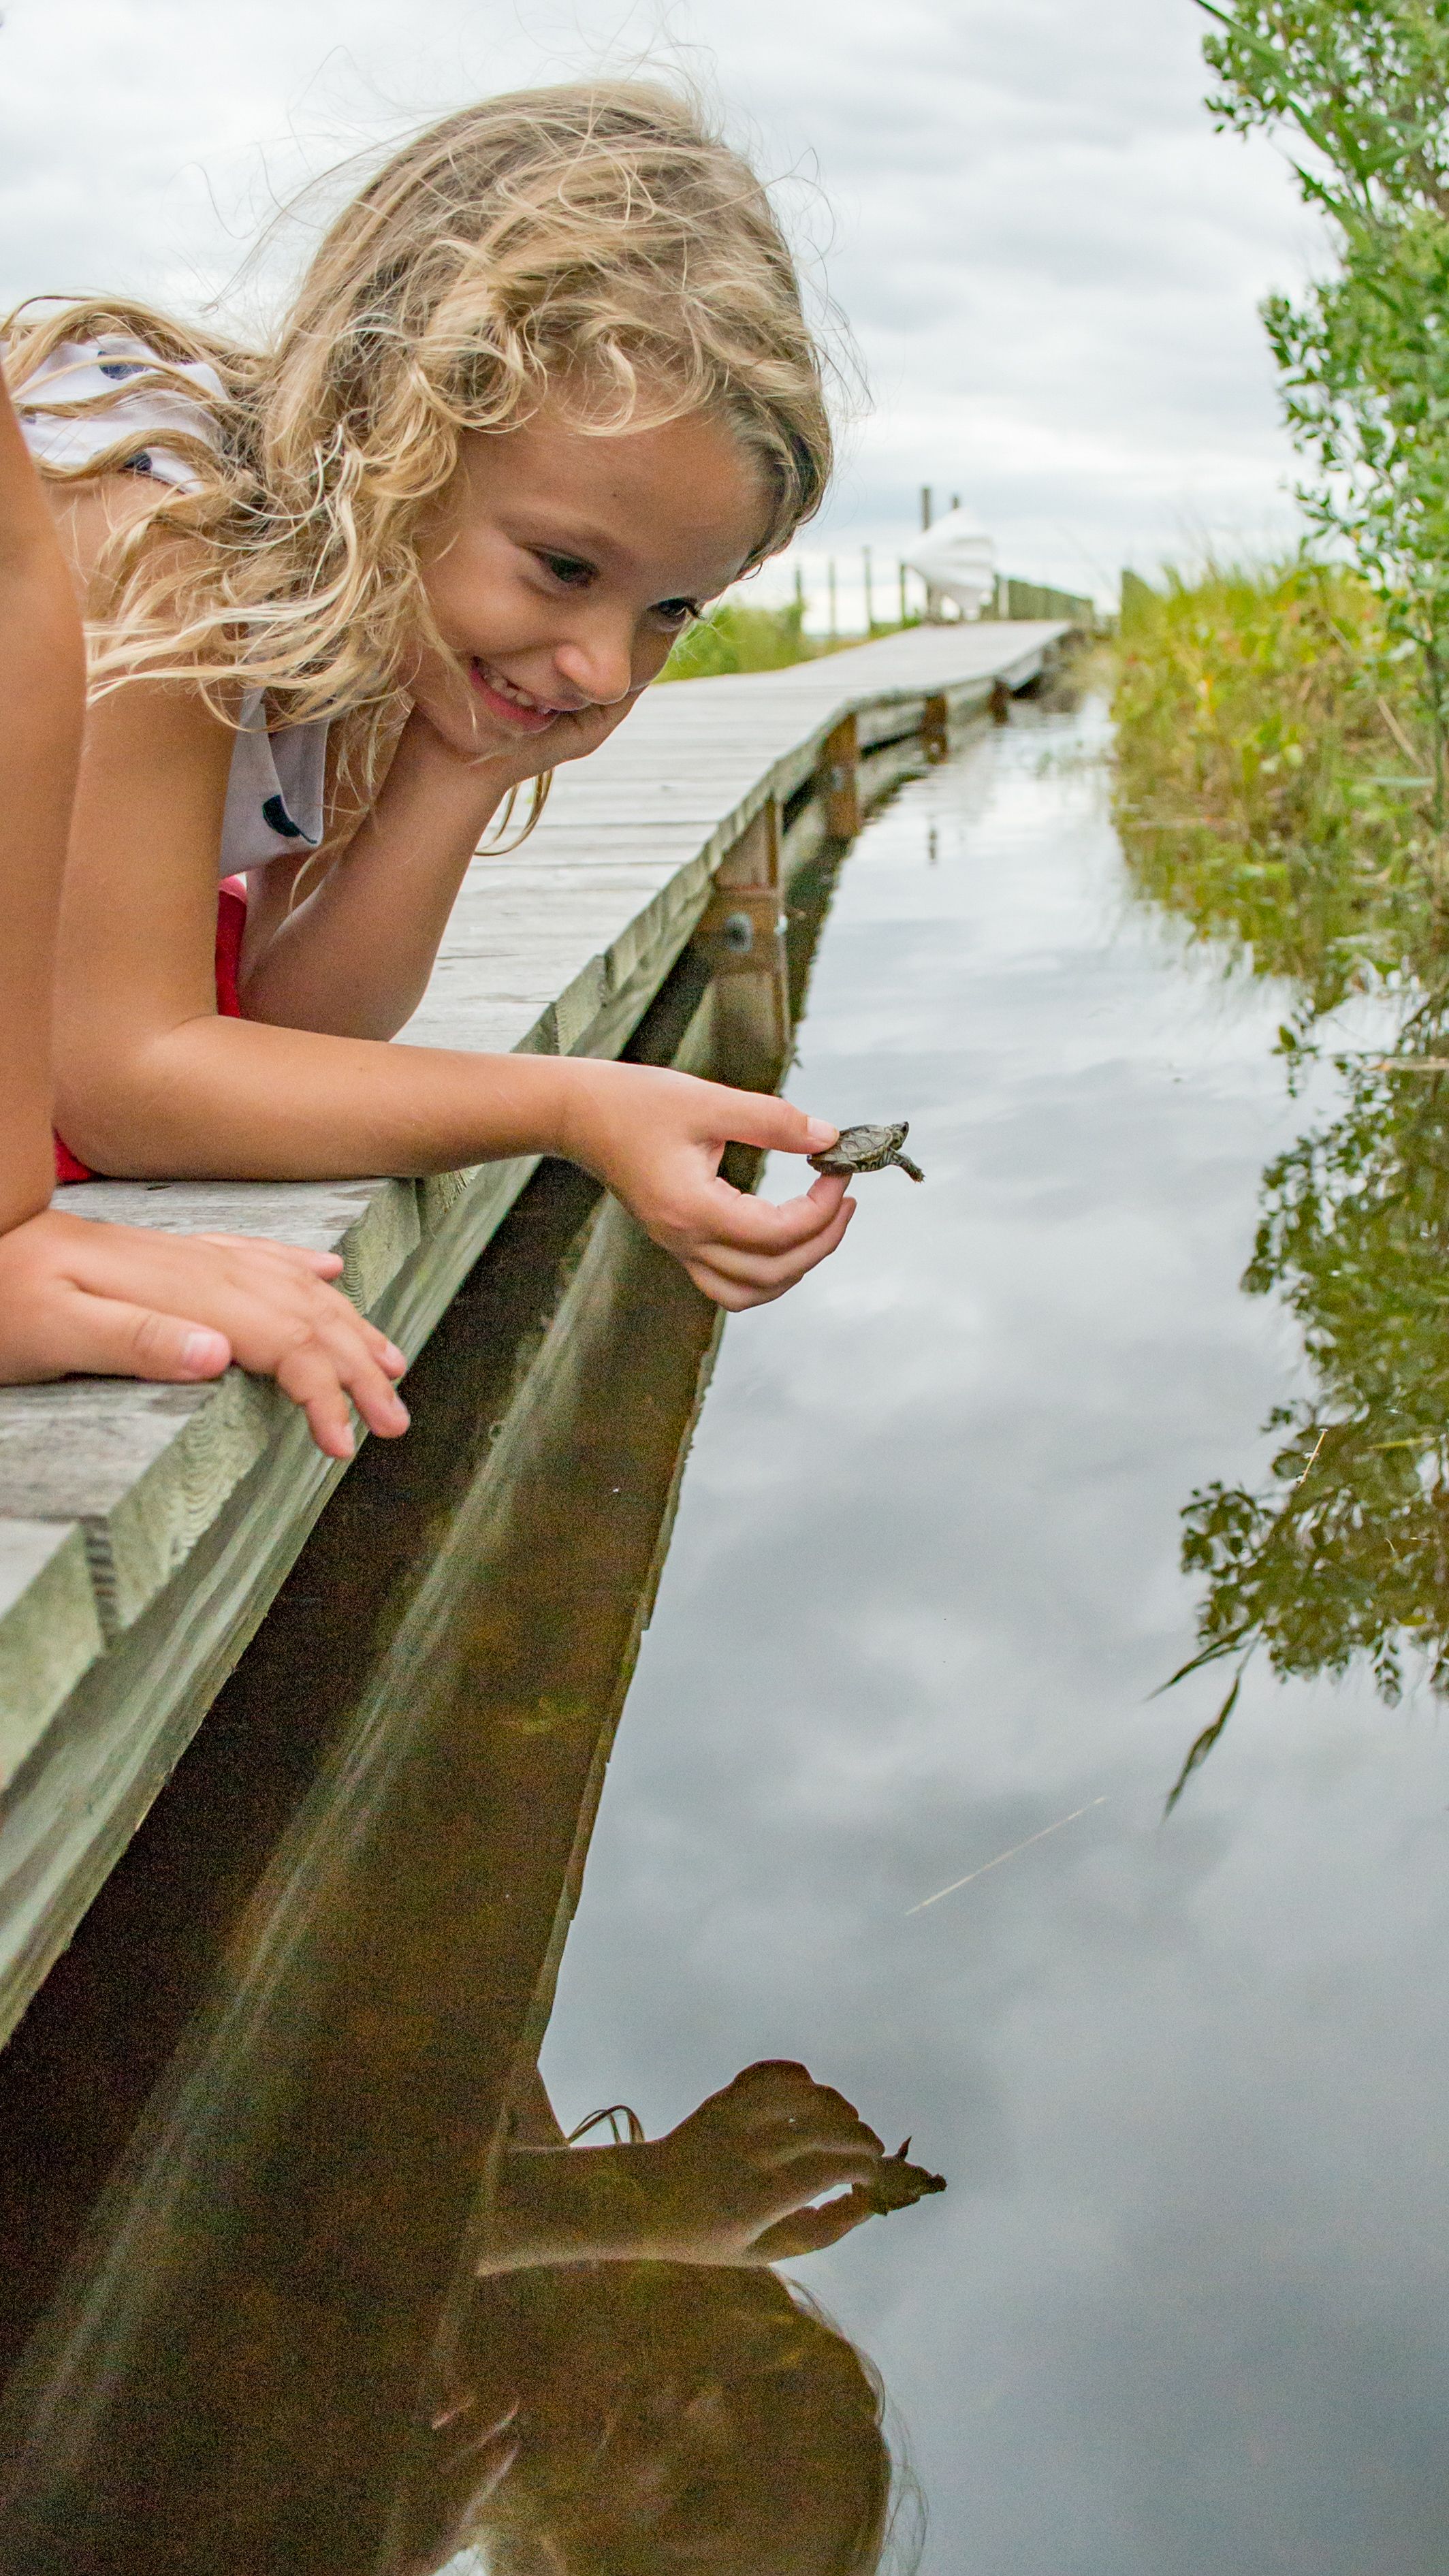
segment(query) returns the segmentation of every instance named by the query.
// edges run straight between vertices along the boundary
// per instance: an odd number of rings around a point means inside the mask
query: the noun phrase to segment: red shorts
[[[242,940],[246,918],[246,886],[241,876],[223,880],[219,888],[215,959],[216,1004],[219,1015],[242,1017],[238,989],[238,978]],[[56,1179],[62,1183],[88,1180],[97,1176],[75,1156],[57,1132],[55,1139]]]

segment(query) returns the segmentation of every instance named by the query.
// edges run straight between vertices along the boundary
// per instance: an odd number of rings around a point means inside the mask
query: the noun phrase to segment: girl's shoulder
[[[110,541],[155,510],[155,496],[140,477],[117,470],[72,486],[49,484],[45,487],[63,549],[84,602],[88,604],[102,556]],[[173,548],[197,548],[197,541],[169,531],[163,541]]]
[[[37,465],[55,477],[80,474],[115,449],[118,466],[139,477],[189,490],[199,487],[202,477],[186,448],[194,441],[216,453],[220,445],[218,415],[227,398],[218,372],[203,361],[166,360],[141,340],[113,332],[90,341],[63,341],[51,349],[15,388],[14,397],[23,435]]]
[[[217,413],[227,397],[220,376],[205,362],[166,359],[138,337],[108,332],[90,340],[64,340],[51,347],[15,386],[15,403],[23,438],[43,477],[73,574],[87,600],[104,551],[114,538],[153,513],[164,488],[193,491],[201,484],[196,448],[217,452],[220,444]],[[178,572],[192,541],[172,530],[157,541],[180,553]]]

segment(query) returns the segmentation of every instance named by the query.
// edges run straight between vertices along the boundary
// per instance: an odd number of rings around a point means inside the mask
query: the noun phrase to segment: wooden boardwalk
[[[315,1452],[299,1417],[274,1389],[233,1369],[221,1383],[192,1389],[95,1379],[0,1391],[0,2040],[7,2034],[129,1839],[266,1611],[343,1469]],[[690,941],[731,914],[747,939],[778,912],[778,890],[827,836],[848,837],[871,802],[985,708],[995,686],[1026,686],[1067,630],[1048,622],[922,628],[780,672],[682,683],[653,692],[599,755],[559,775],[542,825],[520,853],[474,861],[409,1042],[476,1049],[616,1055]],[[59,1196],[82,1213],[177,1230],[224,1229],[339,1250],[348,1292],[413,1357],[536,1166],[522,1158],[418,1182],[381,1179],[312,1184],[90,1183]]]

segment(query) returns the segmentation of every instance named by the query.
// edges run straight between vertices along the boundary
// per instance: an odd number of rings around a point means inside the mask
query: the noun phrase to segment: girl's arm
[[[474,1055],[216,1017],[213,978],[216,864],[233,735],[186,687],[136,683],[93,709],[81,777],[62,920],[57,1041],[61,1127],[77,1152],[110,1174],[295,1178],[421,1174],[524,1153],[557,1153],[579,1162],[615,1190],[708,1294],[734,1308],[776,1297],[839,1242],[853,1209],[838,1178],[820,1178],[807,1196],[777,1207],[730,1189],[716,1168],[728,1140],[805,1154],[837,1132],[774,1097],[730,1090],[666,1070],[566,1058]]]
[[[0,378],[0,903],[5,931],[0,941],[0,1382],[32,1381],[82,1371],[188,1381],[214,1378],[232,1362],[275,1376],[307,1413],[318,1444],[336,1456],[352,1451],[348,1391],[374,1430],[400,1432],[408,1418],[390,1382],[404,1360],[326,1281],[343,1266],[335,1256],[228,1238],[194,1239],[93,1223],[50,1210],[55,1171],[51,1115],[51,1006],[56,923],[83,715],[83,650],[79,615],[54,528]]]
[[[418,711],[404,725],[372,810],[343,818],[328,839],[339,854],[314,889],[293,906],[289,897],[298,869],[276,863],[251,878],[241,989],[247,1018],[315,1032],[388,1039],[396,1035],[421,1002],[462,880],[481,839],[510,789],[532,781],[541,765],[535,752],[465,762]],[[621,722],[638,696],[556,722],[549,732],[549,766],[588,754]]]
[[[293,905],[290,888],[300,871],[283,860],[251,877],[240,989],[247,1018],[312,1032],[390,1040],[421,1002],[463,876],[509,785],[494,763],[470,771],[442,750],[430,728],[415,716],[404,726],[373,809],[330,837],[324,858],[341,845],[313,889]]]
[[[47,1208],[54,1186],[54,1150],[51,1129],[51,986],[57,910],[83,721],[85,656],[76,604],[49,514],[8,399],[0,385],[0,690],[4,791],[0,804],[0,894],[5,930],[0,946],[0,1229],[7,1229]]]

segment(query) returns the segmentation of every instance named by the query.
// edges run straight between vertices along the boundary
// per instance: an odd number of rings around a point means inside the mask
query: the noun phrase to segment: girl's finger
[[[814,1238],[836,1219],[848,1185],[844,1175],[821,1175],[809,1192],[784,1202],[765,1201],[738,1190],[722,1179],[707,1184],[690,1225],[696,1239],[769,1254],[784,1253]]]
[[[334,1367],[315,1345],[285,1354],[271,1372],[284,1393],[304,1412],[314,1441],[323,1454],[347,1461],[355,1455],[356,1441],[349,1402]]]
[[[845,1200],[828,1227],[804,1244],[778,1254],[742,1251],[731,1245],[711,1241],[699,1255],[719,1277],[754,1292],[756,1303],[782,1294],[837,1249],[854,1216],[856,1201]]]
[[[774,2224],[756,2239],[750,2253],[755,2260],[774,2262],[801,2256],[831,2246],[876,2213],[865,2194],[853,2190],[821,2207],[799,2211]]]
[[[344,1384],[372,1388],[375,1377],[398,1378],[407,1366],[406,1357],[339,1292],[307,1274],[291,1272],[260,1276],[253,1267],[242,1279],[206,1280],[211,1293],[202,1300],[200,1283],[196,1294],[229,1335],[239,1364],[255,1373],[277,1376],[279,1361],[289,1352],[315,1345],[327,1356]]]
[[[861,2146],[820,2148],[790,2160],[787,2167],[771,2167],[759,2176],[761,2200],[767,2194],[779,2216],[842,2186],[869,2182],[882,2160],[878,2143],[874,2148]]]
[[[217,1233],[203,1233],[185,1239],[214,1245],[246,1255],[272,1256],[286,1265],[327,1280],[336,1278],[345,1267],[341,1254],[275,1241],[269,1238]]]
[[[778,2105],[796,2106],[802,2097],[809,2098],[818,2088],[807,2067],[800,2061],[763,2060],[754,2062],[739,2072],[714,2100],[718,2102],[747,2102],[752,2111],[758,2107],[772,2108]]]
[[[328,1455],[351,1457],[356,1449],[347,1399],[350,1394],[368,1428],[383,1437],[396,1437],[408,1428],[409,1416],[390,1381],[359,1351],[340,1355],[318,1338],[309,1338],[276,1356],[271,1372],[284,1392],[305,1410],[315,1438]]]
[[[763,2061],[745,2070],[713,2101],[728,2108],[749,2129],[775,2126],[780,2120],[837,2117],[853,2122],[860,2118],[856,2109],[837,2089],[817,2082],[803,2065],[789,2061]]]
[[[381,1369],[370,1354],[331,1350],[329,1354],[340,1381],[369,1430],[384,1438],[400,1436],[410,1426],[410,1415],[389,1374]]]
[[[77,1289],[60,1307],[53,1360],[57,1372],[125,1375],[153,1381],[196,1382],[218,1378],[231,1362],[232,1352],[226,1336],[214,1329],[124,1300]]]
[[[769,1300],[756,1292],[726,1277],[707,1263],[687,1258],[683,1264],[688,1276],[704,1295],[728,1312],[742,1312]]]
[[[794,1104],[771,1093],[758,1093],[720,1086],[710,1086],[714,1094],[706,1109],[708,1124],[702,1133],[721,1142],[734,1141],[763,1148],[805,1155],[823,1150],[837,1140],[839,1130],[828,1122],[814,1118]]]
[[[800,2114],[791,2126],[777,2119],[769,2130],[751,2138],[746,2152],[757,2167],[770,2170],[801,2166],[808,2159],[820,2156],[863,2157],[873,2163],[884,2154],[883,2141],[848,2106],[843,2104],[839,2114],[818,2108]]]

